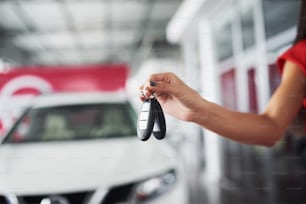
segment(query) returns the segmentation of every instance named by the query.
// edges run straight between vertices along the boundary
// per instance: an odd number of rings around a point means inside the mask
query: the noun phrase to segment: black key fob
[[[151,99],[148,99],[144,101],[141,107],[139,117],[138,115],[137,130],[137,135],[140,140],[144,141],[148,140],[152,133],[154,124],[155,117],[155,113],[153,108],[152,101]]]
[[[160,104],[157,100],[158,99],[152,99],[152,103],[153,109],[155,113],[155,120],[153,130],[153,134],[155,137],[155,138],[160,140],[164,138],[166,133],[166,126],[165,117],[162,108]]]

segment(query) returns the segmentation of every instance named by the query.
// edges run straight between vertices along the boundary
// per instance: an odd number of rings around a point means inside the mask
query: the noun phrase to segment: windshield
[[[4,143],[16,143],[33,142],[54,141],[75,140],[92,139],[113,138],[135,136],[136,132],[135,115],[130,105],[122,103],[123,104],[88,104],[53,107],[32,109],[26,112],[19,121],[18,121],[4,141]]]

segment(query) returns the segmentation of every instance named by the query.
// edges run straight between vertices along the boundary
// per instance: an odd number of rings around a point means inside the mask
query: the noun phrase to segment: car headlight
[[[177,176],[175,170],[170,170],[164,174],[154,177],[153,177],[142,182],[137,185],[135,193],[135,197],[136,201],[141,203],[142,202],[151,199],[155,198],[171,189],[175,184],[177,180]]]

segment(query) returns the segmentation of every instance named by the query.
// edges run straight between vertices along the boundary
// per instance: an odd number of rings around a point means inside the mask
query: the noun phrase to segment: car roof
[[[127,97],[125,93],[123,92],[89,92],[83,93],[85,92],[81,92],[77,93],[57,93],[47,94],[35,97],[31,105],[33,108],[52,107],[54,106],[71,105],[97,103],[123,103],[127,102]]]

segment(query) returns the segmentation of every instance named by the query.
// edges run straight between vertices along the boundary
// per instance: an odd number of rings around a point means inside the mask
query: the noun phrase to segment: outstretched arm
[[[152,75],[149,80],[157,82],[157,86],[153,87],[148,84],[145,88],[147,97],[154,92],[157,94],[158,98],[166,112],[182,120],[194,122],[227,138],[244,143],[272,146],[276,141],[280,139],[289,124],[302,106],[305,93],[305,76],[297,65],[290,62],[286,62],[283,74],[282,81],[280,85],[271,98],[265,110],[262,114],[244,113],[233,111],[204,99],[197,93],[185,84],[178,78],[174,75],[170,73],[165,73]]]

